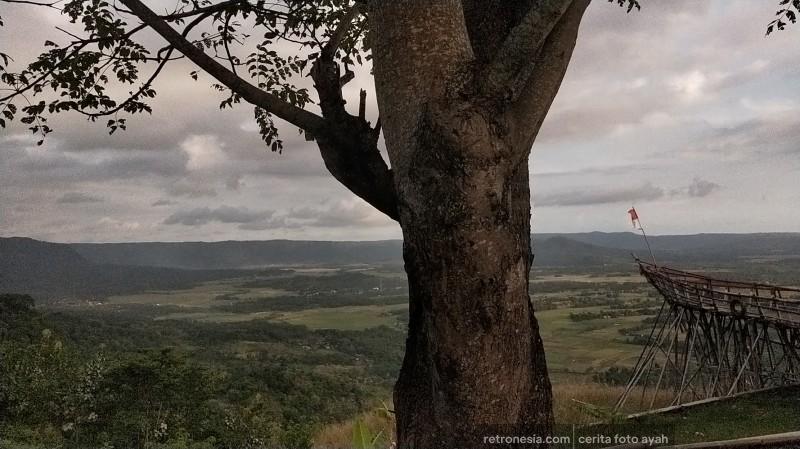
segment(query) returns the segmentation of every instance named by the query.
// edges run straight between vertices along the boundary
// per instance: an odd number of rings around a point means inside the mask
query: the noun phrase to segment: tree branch
[[[59,1],[45,2],[41,2],[30,0],[0,0],[5,3],[25,4],[27,5],[42,6],[55,9],[61,12],[61,8],[54,6],[59,3]]]
[[[87,113],[79,110],[77,111],[93,118],[104,116],[112,115],[122,110],[130,103],[137,100],[145,91],[149,89],[169,61],[174,50],[174,46],[169,46],[164,49],[159,50],[157,59],[158,64],[151,76],[146,80],[138,90],[124,101],[112,109],[105,111],[94,113]],[[181,36],[186,38],[192,29],[201,23],[206,18],[205,14],[196,18],[183,29]],[[162,56],[162,51],[165,54]]]
[[[321,52],[321,57],[326,58],[333,59],[338,48],[341,42],[344,38],[352,25],[353,21],[357,18],[360,13],[359,6],[356,4],[349,9],[331,36],[330,40],[328,42],[323,48]]]
[[[342,79],[340,67],[335,58],[337,47],[346,34],[352,22],[359,15],[358,7],[354,6],[349,10],[312,66],[311,73],[319,98],[323,116],[331,125],[332,137],[316,138],[324,163],[331,174],[351,191],[394,220],[399,220],[399,215],[392,174],[378,149],[374,130],[361,114],[357,118],[346,111],[342,91]]]
[[[512,133],[513,137],[526,151],[524,155],[518,162],[525,160],[531,147],[556,96],[564,78],[574,50],[582,17],[591,0],[576,0],[564,14],[545,41],[539,53],[531,64],[532,68],[531,75],[527,84],[521,92],[517,102],[513,104],[507,113],[511,118],[513,125]]]
[[[532,62],[536,57],[550,33],[570,6],[574,3],[587,3],[591,0],[539,0],[528,12],[518,25],[512,29],[488,67],[482,79],[482,91],[489,98],[508,100],[514,101],[527,83],[534,69]]]
[[[317,136],[325,135],[329,131],[324,119],[313,113],[284,101],[272,94],[265,92],[237,75],[183,37],[164,20],[139,0],[119,0],[126,6],[141,20],[185,56],[224,85],[240,96],[246,101],[265,110],[286,121]]]
[[[235,5],[239,5],[248,2],[245,0],[230,0],[203,7],[194,8],[188,11],[182,11],[160,16],[163,19],[169,21],[174,21],[193,16],[199,14],[212,13],[223,11],[228,8]]]
[[[476,60],[480,63],[488,63],[495,58],[499,49],[506,39],[510,31],[519,24],[538,0],[462,0],[465,19],[471,43]]]
[[[395,221],[399,220],[399,213],[392,172],[389,168],[371,139],[366,141],[361,138],[352,141],[349,145],[340,141],[329,141],[325,139],[318,139],[317,143],[322,157],[327,169],[335,178],[352,192]]]
[[[391,172],[378,151],[373,130],[366,122],[346,113],[342,96],[339,67],[335,60],[336,48],[359,11],[355,6],[350,10],[315,63],[312,69],[312,76],[319,94],[322,117],[290,104],[269,93],[265,92],[241,78],[186,39],[139,0],[119,0],[147,25],[155,31],[173,47],[245,100],[306,131],[316,139],[325,164],[333,176],[354,193],[393,219],[398,219],[396,199]],[[207,9],[201,13],[201,17],[212,12]],[[176,16],[166,16],[174,20]]]

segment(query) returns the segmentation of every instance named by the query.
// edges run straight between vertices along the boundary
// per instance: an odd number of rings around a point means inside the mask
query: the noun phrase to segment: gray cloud
[[[194,179],[188,178],[182,178],[169,183],[165,190],[168,195],[176,197],[199,198],[209,198],[216,197],[218,194],[215,188],[206,180]]]
[[[334,202],[320,207],[305,207],[291,210],[286,216],[290,219],[296,220],[308,226],[333,228],[340,227],[362,227],[385,226],[390,220],[360,200]]]
[[[60,204],[71,204],[94,203],[102,202],[105,200],[102,198],[85,193],[77,192],[67,192],[57,199],[56,202]]]
[[[241,175],[233,175],[225,180],[225,185],[228,190],[237,191],[237,192],[242,188],[244,184]]]
[[[35,181],[37,185],[44,185],[49,182],[74,182],[103,181],[125,179],[140,179],[144,177],[154,177],[161,178],[178,176],[185,173],[186,157],[179,151],[166,151],[158,153],[135,151],[112,151],[98,152],[93,155],[87,155],[62,151],[55,147],[34,147],[26,146],[27,141],[7,140],[0,142],[0,170],[6,173],[7,179],[19,183],[23,183]]]
[[[244,223],[238,226],[238,229],[246,231],[259,231],[281,229],[298,229],[303,228],[301,224],[288,221],[285,217],[276,217],[272,218],[268,218],[249,223]]]
[[[175,212],[164,220],[162,224],[169,225],[200,226],[215,223],[239,224],[238,229],[246,231],[259,231],[281,229],[301,229],[311,227],[317,228],[376,227],[389,225],[391,221],[360,200],[343,200],[312,207],[295,208],[280,211],[268,210],[254,210],[244,207],[223,206],[216,208],[202,207]]]
[[[698,178],[695,178],[688,188],[687,192],[690,197],[699,198],[705,197],[716,191],[721,187],[719,184]]]
[[[763,157],[768,153],[789,153],[800,154],[800,107],[776,113],[767,114],[755,119],[734,123],[728,126],[722,126],[710,127],[703,138],[695,145],[689,148],[688,151],[698,153],[706,152],[726,155],[737,155],[742,158],[751,157]]]
[[[695,177],[689,185],[678,188],[675,188],[670,191],[670,195],[677,198],[683,197],[690,198],[704,198],[720,190],[722,186],[714,182],[697,177]]]
[[[534,197],[534,203],[538,206],[583,206],[618,203],[628,203],[640,201],[650,201],[662,198],[665,194],[664,190],[649,183],[640,186],[614,189],[608,189],[600,187],[566,191],[547,194]]]
[[[718,206],[702,224],[688,222],[679,207],[659,209],[661,232],[775,230],[776,223],[799,223],[798,211],[774,205],[798,202],[795,174],[800,168],[800,92],[793,88],[800,79],[800,54],[795,51],[796,29],[763,38],[764,28],[775,11],[772,6],[750,0],[670,0],[643,2],[643,11],[630,14],[606,2],[594,2],[587,13],[568,74],[536,143],[533,159],[536,207],[537,230],[618,230],[618,222],[606,220],[602,205],[638,201],[680,202],[711,197]],[[23,234],[58,240],[159,240],[269,238],[379,239],[399,236],[398,227],[355,198],[328,175],[314,142],[306,142],[293,127],[278,123],[285,146],[283,154],[271,153],[260,141],[249,105],[219,112],[220,96],[209,87],[208,78],[195,83],[187,78],[191,63],[175,60],[156,82],[157,97],[152,101],[153,114],[128,117],[128,130],[109,137],[102,123],[90,123],[76,114],[62,114],[49,119],[56,131],[38,148],[26,127],[17,123],[0,133],[0,230],[4,235]],[[0,40],[20,65],[36,56],[44,39],[63,39],[62,33],[50,29],[56,17],[44,17],[39,8],[9,5]],[[61,207],[56,217],[50,206],[63,192],[100,192],[105,202],[101,207]],[[377,116],[368,68],[356,70],[366,76],[346,85],[345,92],[352,113],[361,88],[369,90],[368,113]],[[760,220],[778,214],[782,220]],[[558,205],[571,208],[561,214]]]
[[[263,222],[271,217],[275,213],[272,211],[255,211],[245,208],[241,208],[226,206],[222,206],[214,209],[204,207],[181,211],[174,213],[162,222],[167,225],[201,226],[213,222],[217,222],[231,224],[251,224]]]
[[[653,169],[652,163],[646,164],[638,164],[620,165],[597,167],[591,167],[575,169],[571,169],[562,171],[537,171],[532,174],[538,179],[554,178],[573,177],[583,177],[595,175],[604,176],[618,176],[641,171]]]

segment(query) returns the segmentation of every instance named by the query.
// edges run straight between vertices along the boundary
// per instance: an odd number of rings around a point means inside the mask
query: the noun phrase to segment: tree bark
[[[542,344],[528,291],[530,239],[530,199],[527,163],[512,163],[518,153],[528,154],[527,141],[510,138],[508,120],[502,115],[457,93],[471,84],[468,74],[457,72],[431,74],[430,92],[411,110],[407,102],[395,105],[394,97],[381,99],[381,110],[388,121],[387,138],[398,201],[399,219],[404,235],[404,256],[410,291],[410,323],[405,358],[394,394],[399,447],[420,449],[488,447],[483,438],[498,435],[548,435],[552,428],[552,398]],[[442,70],[444,63],[426,64],[414,73],[416,77],[425,76],[424,70]],[[458,59],[458,53],[437,52],[445,61]],[[379,87],[384,79],[376,61],[376,77]],[[387,77],[393,89],[398,89],[397,78]],[[442,78],[449,82],[435,87]]]
[[[512,174],[505,176],[495,172],[496,166],[486,161],[464,161],[463,165],[455,165],[438,155],[461,150],[450,145],[430,142],[419,147],[419,153],[435,155],[428,157],[420,156],[416,174],[401,182],[415,185],[414,192],[425,199],[412,209],[400,207],[404,234],[404,254],[410,294],[410,322],[405,358],[394,395],[399,446],[403,448],[446,448],[503,447],[484,444],[484,438],[496,435],[548,435],[552,428],[552,399],[542,343],[528,292],[530,229],[530,207],[527,164],[523,164]]]
[[[496,66],[505,35],[515,35],[513,23],[500,30],[500,37],[478,43],[476,39],[487,34],[491,21],[475,21],[475,9],[463,9],[461,0],[372,0],[369,12],[377,96],[392,171],[399,222],[403,231],[405,268],[409,279],[410,316],[405,358],[394,393],[399,449],[506,447],[484,440],[493,436],[545,436],[553,432],[552,395],[541,337],[528,290],[530,263],[530,193],[527,162],[532,144],[565,73],[581,17],[590,0],[538,2],[571,5],[565,12],[555,13],[536,59],[533,78],[511,98],[481,97],[485,85],[479,68],[487,61]],[[518,23],[530,25],[532,19],[515,10],[503,12]]]

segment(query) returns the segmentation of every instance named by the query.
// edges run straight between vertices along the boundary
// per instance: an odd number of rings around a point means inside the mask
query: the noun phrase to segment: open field
[[[613,316],[613,312],[653,304],[649,287],[637,273],[600,275],[573,273],[550,273],[531,280],[531,286],[547,354],[548,365],[554,385],[555,414],[559,423],[587,423],[598,419],[598,415],[609,414],[623,387],[597,384],[592,376],[612,367],[632,367],[641,349],[639,345],[630,343],[620,331],[638,329],[648,314]],[[357,270],[308,269],[295,270],[296,282],[284,277],[280,282],[263,279],[257,282],[242,279],[208,283],[190,290],[153,293],[110,298],[109,302],[118,305],[169,305],[155,320],[184,320],[219,324],[251,322],[257,320],[301,326],[313,331],[359,331],[384,326],[401,331],[397,334],[400,339],[406,324],[407,301],[388,301],[387,292],[373,288],[375,278],[382,287],[384,281],[404,281],[402,272],[377,267]],[[284,343],[242,340],[229,342],[223,350],[238,359],[251,360],[268,356],[283,359],[308,359],[310,349]],[[321,428],[314,440],[321,446],[351,441],[353,421],[346,421]],[[379,411],[364,416],[367,425],[391,438],[392,421]],[[313,368],[317,372],[325,375],[349,376],[360,368],[346,364],[329,363]],[[336,352],[317,347],[313,352],[315,358],[336,357]],[[278,305],[297,306],[286,310]],[[386,389],[382,399],[391,397]]]
[[[575,309],[568,308],[540,312],[536,315],[540,322],[542,338],[545,344],[549,370],[557,381],[560,374],[595,372],[614,366],[633,366],[641,350],[640,346],[623,342],[619,329],[632,328],[640,324],[643,316],[631,316],[574,322],[569,316]],[[603,307],[580,308],[580,311],[601,311]]]
[[[406,304],[395,304],[393,305],[353,306],[311,309],[295,312],[282,313],[268,318],[276,321],[305,326],[311,329],[361,330],[381,326],[399,326],[398,315],[391,312],[408,309]]]
[[[645,279],[637,273],[633,273],[629,275],[618,273],[606,275],[586,274],[577,274],[573,273],[567,274],[538,274],[533,276],[530,282],[534,284],[538,283],[555,282],[581,282],[597,284],[598,283],[646,283]]]
[[[163,291],[156,291],[139,294],[108,297],[108,303],[118,305],[133,304],[163,306],[171,306],[193,308],[207,308],[217,303],[221,297],[232,296],[237,300],[274,297],[294,294],[285,290],[266,288],[243,288],[239,286],[243,281],[238,279],[207,282],[188,290]]]
[[[303,326],[311,330],[362,330],[382,326],[405,330],[407,304],[403,297],[388,297],[381,287],[386,282],[403,282],[403,272],[379,267],[355,269],[293,269],[294,275],[276,278],[232,279],[205,283],[192,289],[110,297],[107,304],[118,307],[135,306],[153,307],[156,321],[181,320],[214,323],[239,323],[259,320]],[[537,315],[546,347],[549,366],[555,383],[591,381],[592,375],[613,366],[628,367],[633,366],[641,346],[628,342],[620,331],[638,328],[646,315],[637,314],[612,317],[609,308],[632,307],[646,300],[649,289],[638,274],[625,275],[612,273],[604,276],[575,273],[545,275],[532,281]],[[595,314],[576,321],[574,314]],[[396,284],[386,284],[394,291]]]
[[[175,320],[186,320],[202,322],[221,323],[233,323],[273,318],[276,315],[275,312],[257,312],[242,314],[237,314],[221,312],[215,312],[182,312],[168,313],[155,318],[156,321]]]
[[[346,447],[352,439],[353,417],[358,415],[373,432],[382,432],[386,448],[392,440],[393,419],[382,410],[381,400],[387,401],[402,360],[407,322],[407,288],[402,267],[387,265],[348,267],[276,267],[271,275],[261,272],[201,283],[189,288],[111,296],[103,301],[82,301],[44,306],[75,344],[83,345],[88,354],[97,347],[133,354],[146,351],[180,350],[190,360],[215,368],[224,379],[217,396],[248,411],[251,404],[269,403],[253,419],[278,420],[285,429],[310,421],[314,423],[303,430],[320,446]],[[564,271],[549,270],[535,274],[530,284],[553,385],[556,423],[567,425],[619,419],[622,415],[639,411],[635,400],[617,415],[611,411],[641,350],[641,344],[662,301],[638,273]],[[789,430],[800,426],[789,414],[797,412],[796,403],[786,400],[771,408],[767,402],[738,402],[726,408],[711,409],[660,418],[655,424],[680,427],[679,442],[702,441],[733,435],[742,436]],[[732,432],[745,427],[747,432]]]

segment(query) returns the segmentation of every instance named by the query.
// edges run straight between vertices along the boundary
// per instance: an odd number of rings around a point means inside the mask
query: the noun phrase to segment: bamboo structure
[[[664,302],[625,390],[616,405],[616,411],[631,401],[639,401],[638,408],[646,410],[659,406],[672,406],[705,399],[730,396],[742,392],[800,383],[800,289],[722,280],[648,263],[637,259],[641,273],[664,298]],[[656,404],[656,398],[664,399],[666,391],[669,403]]]

